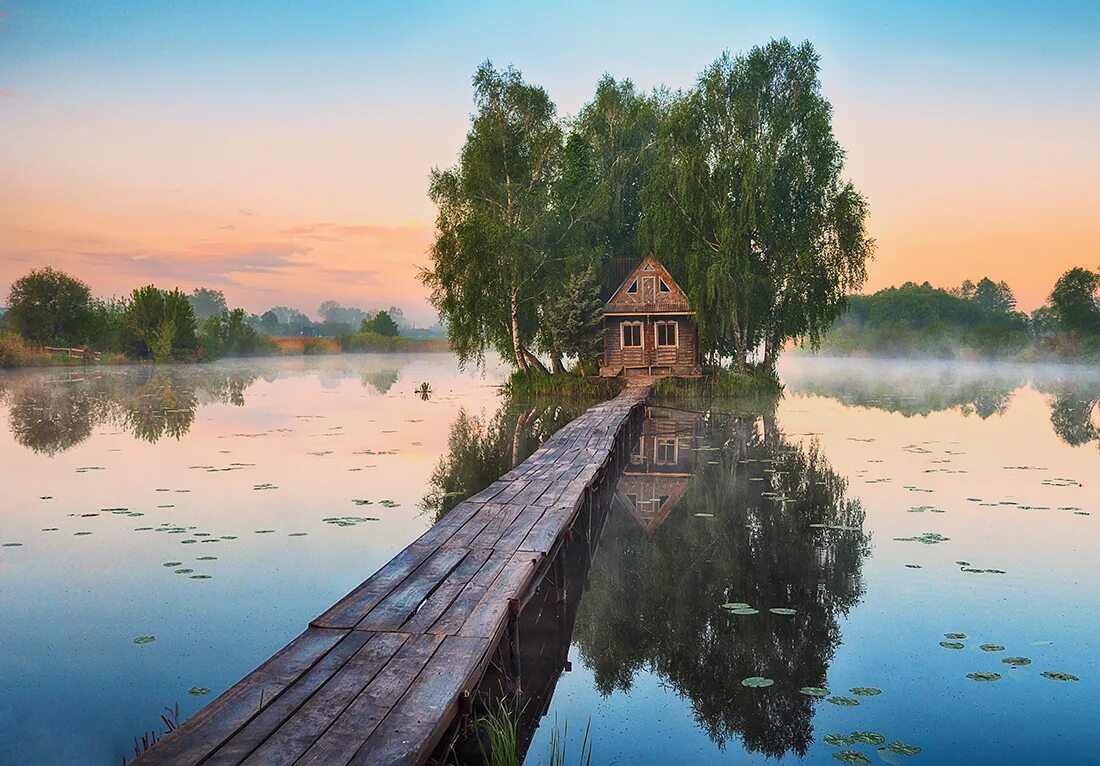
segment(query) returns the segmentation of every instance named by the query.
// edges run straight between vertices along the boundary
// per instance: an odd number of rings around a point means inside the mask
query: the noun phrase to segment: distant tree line
[[[846,313],[839,317],[824,339],[822,350],[827,353],[949,357],[963,355],[1047,359],[1100,358],[1100,274],[1077,266],[1064,273],[1055,284],[1045,305],[1028,314],[1018,311],[1016,297],[1008,284],[985,277],[975,283],[967,279],[956,289],[935,288],[927,282],[920,284],[910,282],[868,295],[850,296]]]
[[[258,316],[239,308],[229,309],[223,291],[199,287],[187,295],[178,289],[164,290],[152,285],[141,286],[125,297],[104,299],[93,296],[87,283],[47,266],[24,275],[12,285],[4,314],[0,316],[0,367],[20,364],[38,347],[84,348],[140,360],[183,361],[277,353],[278,348],[270,336],[300,336],[341,338],[338,350],[409,350],[395,343],[406,323],[402,311],[396,307],[371,313],[328,300],[319,307],[321,322],[314,322],[295,308],[276,307]]]
[[[819,57],[809,42],[795,45],[782,38],[739,55],[722,54],[687,91],[639,92],[631,81],[603,76],[593,97],[573,119],[561,120],[546,90],[526,82],[515,68],[496,70],[488,60],[473,75],[475,111],[457,164],[431,173],[429,193],[437,208],[436,237],[422,278],[447,326],[451,345],[463,360],[480,361],[493,348],[520,371],[561,371],[563,357],[592,360],[600,350],[600,308],[615,285],[610,284],[611,263],[653,252],[686,290],[698,316],[701,349],[712,364],[730,363],[743,372],[755,361],[770,371],[786,342],[817,344],[834,318],[845,309],[845,296],[862,285],[873,244],[866,231],[867,201],[842,175],[844,152],[832,131],[831,106],[820,90]]]

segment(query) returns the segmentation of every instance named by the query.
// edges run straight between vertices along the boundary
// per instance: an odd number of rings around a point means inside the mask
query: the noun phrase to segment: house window
[[[654,462],[659,465],[674,465],[678,463],[678,439],[675,437],[661,437],[656,439]]]
[[[667,293],[671,292],[671,289],[663,279],[659,279],[659,290],[663,293]]]
[[[638,283],[635,279],[627,290],[627,293],[632,294],[636,294],[638,291]]]
[[[642,346],[642,322],[625,322],[621,325],[622,341],[622,348],[633,348]]]
[[[678,345],[677,330],[677,322],[672,321],[670,322],[659,322],[655,324],[656,340],[656,347],[674,347]]]

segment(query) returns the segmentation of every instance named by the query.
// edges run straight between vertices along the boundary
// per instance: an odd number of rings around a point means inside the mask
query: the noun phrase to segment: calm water
[[[750,412],[720,402],[649,411],[629,467],[616,484],[596,553],[572,602],[559,653],[545,648],[556,689],[530,747],[528,763],[546,763],[552,729],[566,727],[573,755],[590,720],[595,763],[794,761],[832,763],[846,749],[889,763],[1096,763],[1100,627],[1100,531],[1100,375],[1066,369],[880,364],[790,359],[782,369],[788,393],[774,410]],[[373,571],[452,505],[527,455],[578,408],[503,405],[495,387],[502,373],[464,374],[447,355],[340,357],[94,371],[83,379],[59,370],[0,375],[0,545],[0,579],[0,763],[118,763],[136,734],[156,727],[162,709],[178,702],[184,719],[297,634],[305,623]],[[918,756],[899,755],[865,744],[830,746],[825,735],[870,732],[923,749]],[[861,704],[844,706],[802,695],[801,687],[822,687]],[[1074,674],[1077,682],[1043,679],[1043,670]],[[722,604],[748,603],[758,614],[736,614]],[[765,689],[742,686],[749,676],[775,681]],[[998,681],[971,681],[971,672],[999,672]],[[434,391],[426,402],[412,392],[424,380]],[[1018,669],[1002,662],[1008,656],[1032,660]],[[852,693],[859,686],[882,690],[873,697]]]

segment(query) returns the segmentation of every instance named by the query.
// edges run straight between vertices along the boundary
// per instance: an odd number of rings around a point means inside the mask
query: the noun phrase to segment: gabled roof
[[[653,254],[649,254],[634,268],[618,288],[604,307],[604,314],[662,312],[691,312],[686,294]]]

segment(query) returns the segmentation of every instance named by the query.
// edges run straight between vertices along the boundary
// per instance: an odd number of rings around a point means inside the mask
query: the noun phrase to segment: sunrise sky
[[[325,298],[365,307],[398,304],[417,322],[435,321],[415,273],[431,240],[434,211],[426,192],[429,169],[454,163],[471,113],[470,75],[481,60],[515,65],[549,92],[564,116],[577,112],[604,71],[642,86],[686,87],[724,49],[738,51],[777,36],[812,40],[822,58],[824,92],[834,105],[836,133],[848,151],[847,174],[869,198],[878,256],[870,268],[869,290],[913,279],[947,287],[986,275],[1010,282],[1026,310],[1040,306],[1056,277],[1070,265],[1100,267],[1100,3],[830,2],[560,2],[334,3],[144,2],[0,0],[0,305],[15,277],[46,263],[83,277],[99,295],[121,294],[138,285],[223,288],[231,304],[255,311],[286,304],[313,314]]]

